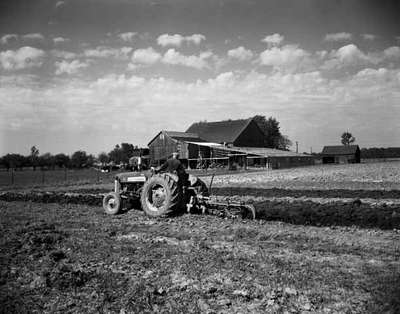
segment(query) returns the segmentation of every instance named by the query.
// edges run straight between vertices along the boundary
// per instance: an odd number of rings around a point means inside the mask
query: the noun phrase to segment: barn
[[[157,165],[161,164],[171,156],[173,152],[180,151],[180,158],[186,160],[193,156],[193,145],[190,145],[190,142],[206,142],[196,134],[184,132],[170,131],[162,130],[148,143],[150,159],[153,165]],[[197,150],[196,152],[196,158],[197,156]]]
[[[252,167],[264,167],[274,169],[310,165],[314,164],[314,158],[308,155],[299,154],[292,152],[268,148],[264,148],[264,143],[265,135],[252,118],[245,120],[233,120],[214,122],[206,122],[194,123],[186,132],[166,131],[161,131],[148,143],[150,154],[150,158],[153,165],[159,165],[171,156],[174,151],[180,151],[180,159],[187,168],[193,169],[215,167],[225,167],[230,169],[234,169]]]
[[[241,147],[264,147],[265,137],[263,132],[252,118],[244,120],[232,120],[213,122],[200,122],[192,124],[186,131],[188,133],[192,133],[196,134],[201,138],[208,142],[222,144],[228,147],[234,146]]]
[[[322,160],[323,164],[336,163],[336,164],[351,163],[360,163],[360,149],[358,145],[339,145],[335,146],[324,146],[321,154],[322,156]]]

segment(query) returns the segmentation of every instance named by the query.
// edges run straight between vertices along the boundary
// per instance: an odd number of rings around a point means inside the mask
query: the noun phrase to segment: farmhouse
[[[341,164],[346,163],[360,163],[360,150],[358,145],[338,145],[336,146],[324,146],[322,153],[322,161],[324,164],[333,163]]]
[[[232,169],[252,167],[265,167],[273,169],[301,166],[314,164],[314,159],[310,156],[287,151],[278,150],[264,147],[264,133],[252,119],[246,120],[233,120],[217,122],[202,122],[193,124],[186,132],[166,131],[159,132],[148,144],[150,153],[150,157],[152,164],[159,165],[172,155],[174,151],[180,151],[180,159],[187,168],[192,168],[225,167]]]

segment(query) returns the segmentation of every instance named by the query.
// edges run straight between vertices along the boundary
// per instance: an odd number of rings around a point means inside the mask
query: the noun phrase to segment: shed
[[[187,130],[188,133],[195,133],[201,138],[209,142],[223,144],[227,146],[250,147],[265,147],[265,137],[264,133],[253,119],[251,117],[250,119],[232,120],[212,122],[200,122],[192,124]]]
[[[206,142],[196,134],[183,132],[172,131],[168,131],[164,130],[158,133],[148,144],[150,157],[152,163],[159,164],[163,162],[171,156],[173,152],[178,151],[181,159],[186,159],[190,158],[189,146],[188,141],[201,142]]]
[[[336,146],[324,146],[322,153],[322,160],[323,164],[335,163],[339,164],[348,163],[360,163],[360,149],[358,145],[338,145]]]

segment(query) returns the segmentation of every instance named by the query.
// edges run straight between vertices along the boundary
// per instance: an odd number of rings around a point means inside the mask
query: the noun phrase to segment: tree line
[[[400,158],[400,147],[377,148],[375,148],[375,147],[373,148],[362,148],[361,151],[361,157],[366,159],[381,158]]]
[[[121,145],[117,144],[109,153],[101,152],[97,157],[82,150],[79,150],[70,155],[62,153],[54,154],[48,153],[40,154],[39,150],[36,146],[32,146],[30,150],[30,154],[26,156],[15,153],[10,153],[0,157],[0,168],[11,169],[16,169],[31,168],[35,171],[37,168],[44,169],[69,168],[81,169],[82,168],[89,168],[98,165],[106,165],[111,163],[116,165],[123,164],[128,164],[129,160],[132,156],[138,156],[147,152],[145,150],[128,143],[121,143]]]

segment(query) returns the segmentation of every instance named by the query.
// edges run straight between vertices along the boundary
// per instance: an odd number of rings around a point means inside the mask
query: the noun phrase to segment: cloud
[[[284,36],[277,33],[274,33],[274,34],[266,36],[265,38],[261,40],[261,41],[273,46],[278,45],[282,43],[284,39]]]
[[[204,35],[200,34],[195,34],[188,36],[183,36],[179,34],[170,35],[168,34],[161,34],[157,39],[157,43],[163,47],[168,46],[173,46],[180,47],[183,42],[192,43],[196,45],[198,45],[207,38]]]
[[[232,49],[227,52],[227,54],[229,57],[237,59],[241,61],[244,61],[252,59],[253,55],[253,53],[252,51],[247,49],[242,46]]]
[[[55,37],[54,39],[53,37],[53,42],[56,44],[67,42],[71,41],[70,40],[70,39],[62,37]]]
[[[125,32],[123,33],[118,34],[118,37],[124,41],[127,42],[132,42],[134,37],[138,34],[135,32]]]
[[[64,6],[65,5],[65,1],[57,1],[55,5],[56,8],[59,8]]]
[[[43,41],[45,38],[42,34],[38,33],[28,33],[30,34],[21,35],[22,39],[27,40],[34,40]]]
[[[313,151],[324,145],[337,142],[343,129],[349,128],[357,138],[358,145],[372,145],[383,140],[391,146],[400,138],[400,130],[397,126],[400,114],[399,97],[400,69],[378,68],[367,67],[352,75],[339,79],[327,78],[319,71],[296,73],[273,72],[268,74],[252,71],[248,73],[227,71],[206,79],[187,82],[165,77],[152,77],[136,75],[108,75],[91,81],[86,78],[60,76],[55,84],[38,83],[37,76],[22,80],[20,76],[0,76],[0,131],[8,141],[1,147],[5,153],[11,150],[16,140],[20,147],[30,147],[34,141],[42,150],[71,152],[81,149],[91,152],[99,152],[121,141],[121,134],[130,134],[129,142],[139,145],[146,145],[150,139],[162,129],[184,130],[193,122],[201,120],[216,121],[224,119],[246,118],[258,114],[275,116],[280,122],[281,130],[294,141],[299,141],[302,146],[313,146]],[[321,130],[319,136],[315,136],[315,129]],[[110,124],[111,120],[119,123]]]
[[[250,117],[256,114],[273,115],[281,122],[282,131],[292,139],[314,148],[338,139],[342,130],[348,128],[354,132],[360,145],[386,138],[393,142],[400,137],[400,131],[397,126],[400,109],[398,105],[400,70],[364,68],[356,74],[339,80],[326,78],[318,71],[299,73],[289,73],[275,72],[267,74],[254,71],[247,73],[228,71],[208,79],[186,82],[164,77],[144,77],[136,75],[108,75],[92,81],[78,77],[73,79],[60,77],[57,84],[37,85],[35,76],[27,81],[15,83],[13,79],[0,80],[0,126],[2,134],[10,135],[10,145],[17,131],[25,135],[18,145],[29,147],[33,141],[27,138],[33,134],[38,134],[38,145],[44,150],[47,144],[52,150],[71,151],[83,148],[89,152],[105,150],[119,141],[121,134],[131,134],[130,141],[135,144],[144,145],[158,132],[163,129],[185,130],[192,122],[203,120],[212,121]],[[319,136],[315,138],[315,129],[323,130]],[[109,121],[119,121],[111,126]]]
[[[270,66],[277,70],[285,70],[289,71],[298,70],[303,70],[312,64],[311,54],[305,50],[301,49],[296,45],[286,45],[282,47],[273,47],[264,51],[260,55],[260,65]]]
[[[50,52],[54,57],[64,59],[74,59],[78,57],[78,54],[77,54],[73,52],[61,50],[51,50]]]
[[[369,63],[373,63],[375,64],[379,63],[379,59],[377,55],[373,56],[374,55],[368,55],[361,51],[357,46],[353,44],[349,44],[342,47],[336,50],[332,50],[328,55],[327,53],[327,58],[321,67],[324,69],[338,69],[346,67],[350,67],[361,66]]]
[[[16,34],[7,34],[3,36],[0,39],[0,43],[3,44],[8,44],[8,43],[13,41],[17,41],[18,37],[18,35]]]
[[[150,65],[156,63],[161,60],[162,57],[161,54],[156,51],[151,47],[149,47],[145,49],[138,49],[133,52],[131,59],[133,64],[141,64]]]
[[[351,39],[352,38],[352,34],[350,33],[344,32],[341,32],[337,33],[332,33],[326,34],[325,38],[323,39],[326,41],[346,41]]]
[[[129,59],[129,55],[132,51],[134,49],[130,47],[114,48],[102,46],[99,46],[93,49],[85,49],[83,53],[85,57],[98,58],[108,58],[112,57],[118,59]]]
[[[363,34],[361,35],[364,40],[371,40],[371,41],[375,39],[376,39],[377,36],[372,34]]]
[[[27,46],[20,48],[16,50],[9,50],[0,52],[0,63],[1,67],[5,70],[17,70],[35,67],[40,67],[46,54],[43,50]]]
[[[190,36],[186,36],[185,39],[186,41],[190,43],[190,42],[195,44],[198,45],[202,42],[200,41],[206,40],[206,37],[204,35],[200,34],[194,34]]]
[[[199,56],[194,55],[190,55],[188,56],[184,55],[172,48],[167,51],[164,55],[162,59],[162,62],[166,64],[176,65],[180,65],[184,66],[191,67],[198,69],[202,69],[210,67],[209,66],[207,60],[209,58],[212,56],[212,53],[207,51],[208,52],[203,52],[198,55]]]
[[[384,56],[388,58],[399,58],[400,60],[400,47],[396,46],[393,46],[388,48],[383,51]]]
[[[56,75],[60,75],[64,73],[69,74],[73,74],[77,73],[81,69],[85,68],[89,66],[89,64],[84,62],[80,62],[79,60],[74,60],[70,62],[64,60],[60,62],[55,62],[56,69],[55,73]]]

